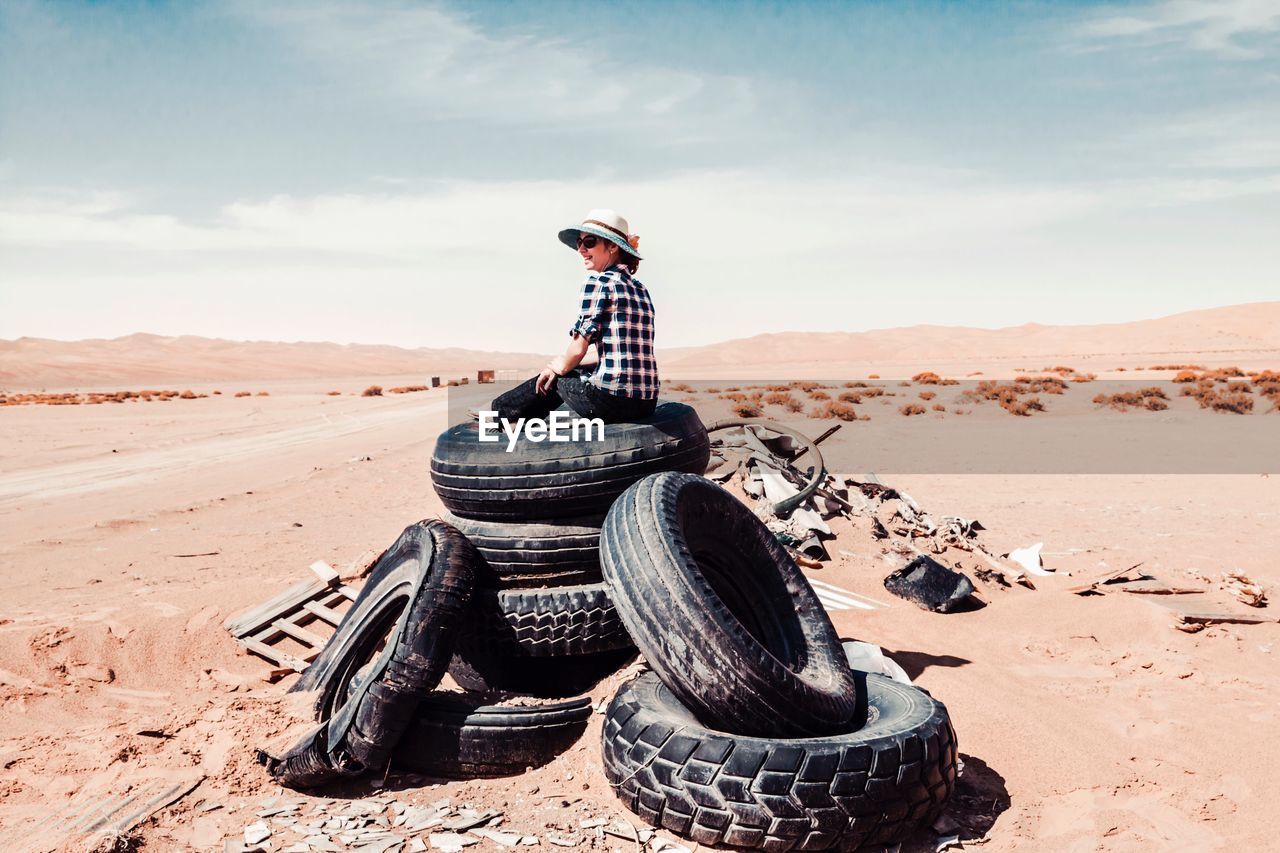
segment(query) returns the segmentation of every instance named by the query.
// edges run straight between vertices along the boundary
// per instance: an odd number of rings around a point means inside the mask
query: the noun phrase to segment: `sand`
[[[0,821],[7,833],[30,826],[86,787],[118,792],[155,772],[191,769],[205,778],[193,792],[137,830],[145,849],[222,849],[279,790],[253,761],[253,748],[291,723],[279,702],[290,681],[268,683],[265,663],[243,652],[220,626],[223,620],[303,578],[315,559],[343,568],[385,548],[407,524],[442,510],[426,476],[434,439],[449,420],[443,391],[368,398],[355,395],[368,384],[397,385],[404,376],[347,376],[334,398],[314,379],[274,379],[268,396],[89,406],[0,408],[0,554],[5,592],[0,612]],[[1225,606],[1246,609],[1200,578],[1238,569],[1275,589],[1274,534],[1280,514],[1280,479],[1260,474],[943,474],[879,471],[883,480],[909,493],[930,512],[980,519],[986,543],[1001,551],[1043,541],[1046,564],[1060,576],[1036,579],[1036,590],[980,586],[987,606],[969,613],[933,615],[888,595],[880,584],[887,569],[876,544],[846,524],[832,548],[834,558],[811,576],[889,603],[883,610],[833,612],[841,636],[876,642],[951,711],[966,771],[948,813],[972,834],[986,834],[985,850],[1223,850],[1272,848],[1273,768],[1280,766],[1278,624],[1213,626],[1193,635],[1176,630],[1171,613],[1149,597],[1120,593],[1081,598],[1067,588],[1134,563],[1170,584],[1201,584]],[[623,811],[600,772],[598,715],[580,742],[551,765],[512,779],[402,786],[394,796],[424,804],[445,797],[506,810],[508,825],[536,833]],[[858,424],[848,424],[823,446],[832,470],[859,470]],[[703,392],[690,395],[707,421],[728,415],[728,403]],[[823,375],[827,364],[815,357],[786,367],[792,377]],[[933,833],[925,831],[903,849],[932,850]],[[1207,363],[1211,352],[1177,352],[1178,360]],[[815,434],[829,424],[803,418],[793,423]],[[1262,357],[1238,362],[1247,369],[1278,367]],[[1146,363],[1108,355],[1113,367]],[[1003,363],[978,358],[957,368]],[[190,376],[197,391],[216,386]],[[345,793],[371,791],[363,781]]]

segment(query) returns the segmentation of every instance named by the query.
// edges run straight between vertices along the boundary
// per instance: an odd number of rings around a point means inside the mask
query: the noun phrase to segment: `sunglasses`
[[[580,234],[577,240],[577,248],[585,248],[589,250],[594,249],[601,239],[594,235],[586,234]]]

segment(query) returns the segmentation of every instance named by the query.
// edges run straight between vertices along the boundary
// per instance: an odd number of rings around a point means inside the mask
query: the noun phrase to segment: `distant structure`
[[[438,376],[432,376],[431,379],[431,387],[434,388],[440,387],[441,383],[441,378]]]
[[[495,370],[477,370],[477,384],[484,384],[493,383],[495,380]]]

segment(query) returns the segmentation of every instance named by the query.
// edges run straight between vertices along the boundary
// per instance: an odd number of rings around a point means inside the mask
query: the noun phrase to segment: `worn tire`
[[[695,410],[681,403],[661,402],[650,417],[636,422],[607,424],[603,441],[556,442],[520,440],[512,452],[506,452],[506,442],[481,443],[477,423],[471,421],[450,428],[438,438],[431,462],[432,484],[445,506],[456,515],[472,519],[510,521],[579,517],[605,513],[617,496],[643,477],[659,471],[704,472],[710,455],[709,437]]]
[[[479,583],[490,588],[569,586],[601,582],[599,539],[604,514],[585,518],[554,521],[518,523],[483,521],[463,518],[445,510],[440,518],[462,531],[486,560]]]
[[[491,654],[516,657],[545,657],[588,654],[633,647],[629,634],[610,598],[609,591],[602,582],[587,585],[536,589],[477,590],[473,598],[473,617],[458,634],[457,647],[483,651]]]
[[[457,649],[449,665],[449,673],[453,680],[464,689],[480,693],[513,693],[545,698],[565,698],[587,693],[604,678],[616,672],[635,658],[635,648],[627,648],[581,655],[541,658],[503,656],[466,649]]]
[[[434,694],[419,706],[418,713],[396,750],[393,764],[402,769],[451,778],[480,778],[513,775],[547,763],[572,745],[585,730],[592,711],[591,699],[587,696],[520,707],[484,704],[480,698],[467,694]]]
[[[621,496],[607,515],[601,538],[602,568],[615,605],[632,638],[661,680],[705,723],[727,731],[766,737],[815,736],[847,730],[860,698],[833,624],[805,577],[765,525],[731,494],[707,479],[687,473],[662,473],[644,479]]]
[[[703,844],[772,851],[837,849],[847,851],[866,846],[898,844],[917,828],[933,823],[954,788],[957,770],[957,743],[945,707],[922,691],[877,675],[863,675],[868,703],[866,726],[847,734],[791,740],[762,739],[711,730],[701,725],[652,672],[621,687],[609,706],[603,732],[604,774],[626,806],[650,824]]]
[[[481,558],[461,533],[441,521],[431,520],[410,525],[376,563],[358,597],[319,656],[290,690],[315,692],[314,712],[317,720],[327,724],[269,769],[284,784],[307,787],[326,781],[323,766],[332,767],[332,778],[382,766],[412,719],[418,704],[442,678],[452,653],[454,635],[468,611],[476,570]]]

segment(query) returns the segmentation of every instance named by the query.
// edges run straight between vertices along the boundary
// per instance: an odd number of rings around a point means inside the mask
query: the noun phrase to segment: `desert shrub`
[[[682,382],[666,386],[667,390],[671,392],[684,393],[695,393],[695,389],[686,383]]]
[[[1154,370],[1202,371],[1205,369],[1202,365],[1192,364],[1169,364],[1165,365],[1154,365],[1144,369]],[[1117,368],[1122,371],[1125,368]],[[1137,369],[1143,369],[1145,368],[1134,368]]]
[[[719,394],[722,389],[715,387],[709,387],[704,389],[707,393],[712,394]]]
[[[830,395],[824,391],[818,390],[809,393],[810,399],[822,401],[831,399]]]
[[[862,397],[879,397],[885,395],[885,391],[883,387],[877,386],[873,386],[867,388],[860,392]]]
[[[216,396],[221,395],[223,393],[219,390],[215,390],[211,393]]]
[[[741,390],[739,386],[732,386],[724,389],[727,392],[737,392]]]
[[[946,410],[945,405],[939,403],[932,406],[932,409],[937,412],[945,412]]]
[[[871,374],[868,374],[868,379],[879,379],[881,378],[879,374],[873,374],[875,373]]]
[[[1088,373],[1086,374],[1076,374],[1069,377],[1071,382],[1080,383],[1085,383],[1095,381],[1097,377],[1095,373]]]
[[[929,371],[916,374],[912,377],[912,381],[924,384],[936,384],[940,381],[940,377],[936,373]]]
[[[720,395],[721,399],[729,400],[736,403],[745,403],[747,399],[747,395],[740,393],[727,393]]]
[[[751,403],[741,402],[734,405],[732,408],[733,413],[741,418],[756,418],[762,416],[762,411],[760,407]]]
[[[1232,381],[1228,381],[1225,389],[1229,392],[1251,393],[1251,386],[1249,382]]]
[[[239,391],[234,396],[238,398],[252,396],[252,392],[246,391]]]
[[[399,386],[388,389],[388,393],[398,394],[419,392],[428,390],[427,386],[423,385],[412,385],[410,386]]]
[[[931,400],[936,396],[936,393],[931,391],[921,391],[918,396],[921,399],[926,401]]]
[[[855,421],[859,419],[856,409],[848,403],[828,400],[812,409],[809,413],[809,418],[826,419],[839,419],[845,421]]]
[[[1064,375],[1078,373],[1073,367],[1062,366],[1058,366],[1041,368],[1041,373],[1058,373]]]
[[[1246,393],[1220,391],[1206,397],[1212,410],[1216,412],[1226,412],[1238,414],[1247,414],[1252,412],[1254,401],[1251,395]],[[1204,405],[1204,399],[1200,403]]]
[[[196,399],[196,396],[194,392],[188,389],[183,391],[179,396],[183,399]]]
[[[376,385],[372,385],[363,390],[361,397],[366,397],[383,396],[383,390],[381,386]]]
[[[341,391],[333,390],[328,392],[327,393],[328,396],[337,396],[341,395]]]
[[[899,408],[899,414],[906,416],[911,416],[919,414],[924,414],[926,410],[923,406],[914,403],[910,404],[906,404]]]
[[[1030,397],[1025,400],[1013,399],[1007,399],[1001,400],[1000,404],[1002,408],[1017,416],[1030,416],[1031,412],[1036,411],[1045,411],[1044,407],[1038,397]]]
[[[256,396],[261,397],[266,397],[271,395],[268,391],[260,391],[258,392],[257,392]]]
[[[1198,381],[1199,375],[1192,370],[1182,370],[1173,377],[1172,382],[1181,384],[1182,383],[1189,383]]]
[[[1099,394],[1094,397],[1092,402],[1100,406],[1105,406],[1126,412],[1129,408],[1143,408],[1154,411],[1159,411],[1167,409],[1167,397],[1161,388],[1153,386],[1130,392],[1120,392],[1111,395]]]
[[[797,413],[803,411],[803,404],[799,401],[791,398],[784,406],[788,412]]]
[[[846,391],[839,394],[838,399],[840,401],[855,404],[860,403],[862,399],[862,394]]]
[[[790,388],[797,389],[807,393],[820,389],[824,389],[830,387],[821,382],[809,380],[803,380],[801,381],[795,381],[790,383]]]
[[[765,404],[772,405],[784,406],[793,401],[791,394],[777,391],[764,395],[763,401]]]
[[[786,392],[791,390],[793,386],[786,384],[770,384],[765,387],[765,390],[772,392]]]
[[[859,381],[851,381],[843,383],[843,387],[852,389],[853,388],[864,388],[868,387],[867,383]]]

